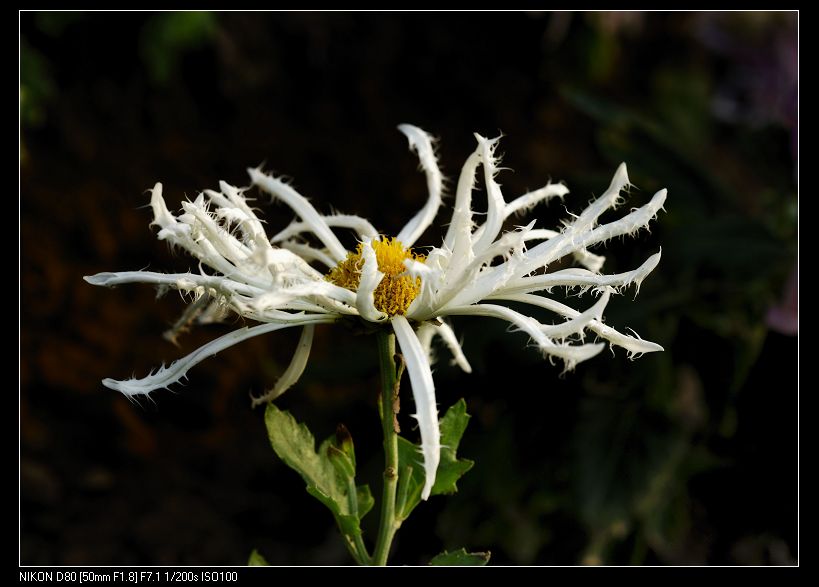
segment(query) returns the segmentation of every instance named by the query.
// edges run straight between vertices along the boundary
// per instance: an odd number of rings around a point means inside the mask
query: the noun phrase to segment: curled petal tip
[[[250,177],[252,182],[255,183],[264,176],[264,172],[262,170],[260,166],[258,167],[248,167],[247,172]]]
[[[108,285],[111,280],[116,274],[108,272],[104,272],[89,276],[84,276],[83,280],[90,284],[100,286],[104,286]]]
[[[432,140],[428,133],[421,128],[417,126],[405,123],[397,126],[399,131],[407,137],[411,146],[415,147],[420,144],[427,144]]]
[[[630,185],[630,181],[628,176],[627,167],[625,161],[618,166],[611,183],[610,189],[620,189],[625,186]]]
[[[404,134],[408,135],[413,132],[421,130],[420,128],[414,125],[407,123],[402,123],[397,126],[398,130]]]
[[[122,382],[111,378],[107,378],[102,380],[102,384],[106,387],[113,390],[121,392],[123,391]]]

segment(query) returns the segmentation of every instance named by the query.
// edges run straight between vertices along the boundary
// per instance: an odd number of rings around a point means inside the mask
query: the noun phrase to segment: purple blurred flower
[[[779,304],[770,307],[766,317],[766,323],[771,329],[782,334],[794,336],[798,334],[798,266],[796,266],[790,275],[784,289],[782,298]]]
[[[733,63],[719,87],[713,105],[714,114],[722,119],[734,122],[742,121],[753,125],[780,124],[791,132],[792,157],[797,160],[798,132],[798,38],[796,13],[767,12],[741,13],[717,13],[701,13],[695,21],[694,35],[706,46],[716,53],[730,59]]]

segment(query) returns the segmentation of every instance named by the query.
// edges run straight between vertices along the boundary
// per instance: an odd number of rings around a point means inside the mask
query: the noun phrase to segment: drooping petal
[[[422,499],[428,499],[435,481],[438,465],[440,461],[440,434],[433,378],[427,356],[418,338],[405,317],[398,315],[392,318],[392,325],[409,374],[416,410],[415,417],[418,421],[421,438],[421,445],[425,475],[425,481],[422,493]]]
[[[404,227],[398,234],[397,239],[406,247],[411,247],[429,226],[436,215],[441,202],[441,195],[443,184],[443,179],[436,160],[430,136],[420,128],[407,124],[402,124],[397,128],[407,137],[411,149],[416,152],[421,166],[427,178],[428,200],[424,206]]]
[[[625,335],[606,325],[600,320],[590,320],[587,327],[601,337],[607,340],[612,344],[627,349],[630,358],[645,353],[663,351],[663,347],[659,344],[636,337]],[[500,300],[524,303],[542,308],[576,319],[582,316],[580,312],[555,300],[531,294],[512,294],[491,298]]]
[[[252,183],[276,198],[281,200],[287,205],[305,222],[310,226],[312,231],[327,248],[337,263],[346,257],[347,252],[330,228],[325,220],[305,198],[290,186],[283,182],[254,168],[248,168]]]
[[[229,333],[206,344],[185,357],[174,362],[168,367],[162,367],[155,372],[141,379],[117,380],[108,378],[101,381],[105,386],[131,397],[139,395],[146,395],[157,389],[167,388],[172,384],[178,382],[193,366],[225,349],[250,338],[292,326],[332,322],[337,318],[321,315],[319,316],[302,316],[296,321],[285,323],[275,323],[263,324],[252,327],[245,327]]]
[[[564,371],[571,371],[576,364],[586,360],[598,354],[604,348],[605,344],[559,344],[550,339],[543,331],[544,326],[535,319],[505,307],[491,304],[477,304],[465,306],[453,307],[446,310],[446,315],[473,315],[497,318],[507,321],[530,336],[544,354],[554,356],[564,360]]]
[[[446,344],[453,356],[453,363],[458,365],[464,372],[469,373],[473,372],[471,366],[463,352],[461,345],[451,327],[446,322],[442,321],[437,327],[437,332]]]
[[[296,383],[304,372],[311,350],[315,327],[312,323],[304,327],[294,355],[290,363],[273,388],[261,396],[252,398],[252,407],[274,400],[286,391]]]
[[[436,358],[432,346],[432,342],[436,334],[437,327],[430,322],[422,322],[417,328],[416,332],[419,342],[427,357],[428,361],[431,365],[435,364]]]
[[[440,336],[447,346],[453,356],[452,364],[457,364],[461,369],[467,373],[471,373],[472,369],[462,350],[461,345],[450,326],[442,320],[437,320],[433,322],[427,321],[421,323],[417,328],[415,332],[431,366],[437,362],[437,357],[433,349],[432,342],[436,336]]]
[[[636,336],[629,336],[603,324],[602,320],[591,320],[588,325],[589,330],[604,338],[614,345],[622,347],[628,351],[630,358],[645,353],[650,353],[665,350],[655,342],[648,341]],[[520,302],[555,312],[571,318],[579,318],[582,314],[573,308],[552,299],[530,294],[515,294],[495,297],[491,298],[513,302]]]
[[[561,324],[546,325],[541,328],[542,332],[548,336],[554,338],[566,338],[576,333],[580,333],[594,321],[598,321],[602,319],[602,315],[609,301],[611,292],[609,289],[606,289],[598,301],[585,311]]]

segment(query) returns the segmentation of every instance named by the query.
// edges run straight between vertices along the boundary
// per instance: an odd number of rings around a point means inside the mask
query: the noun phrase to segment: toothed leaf
[[[361,534],[360,520],[374,505],[368,486],[355,486],[355,457],[352,439],[346,429],[340,427],[338,433],[324,441],[316,452],[314,437],[306,426],[297,422],[289,412],[279,410],[272,402],[264,415],[272,447],[282,461],[300,474],[307,484],[307,492],[315,497],[330,509],[343,533],[348,536]]]
[[[451,494],[457,492],[457,482],[475,463],[470,460],[457,458],[456,451],[471,416],[467,414],[465,400],[461,399],[449,409],[440,421],[441,439],[441,458],[437,471],[436,480],[430,495]],[[396,508],[400,519],[406,519],[420,501],[424,482],[424,472],[420,454],[420,447],[399,436],[398,442],[399,462],[399,482]]]
[[[248,566],[269,566],[269,564],[263,556],[259,553],[257,549],[254,549],[251,553],[248,562]]]
[[[481,552],[469,553],[463,548],[456,551],[450,552],[445,551],[432,559],[429,564],[431,566],[484,566],[488,564],[491,554],[490,552]]]

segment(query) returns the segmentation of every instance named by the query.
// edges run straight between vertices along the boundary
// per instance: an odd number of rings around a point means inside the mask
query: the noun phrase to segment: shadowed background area
[[[669,188],[669,200],[650,232],[608,245],[606,272],[631,270],[662,246],[663,259],[634,300],[632,290],[610,303],[606,323],[664,345],[667,351],[629,362],[622,351],[605,352],[565,376],[526,345],[526,336],[490,319],[453,320],[475,373],[466,376],[450,365],[448,351],[439,348],[435,376],[441,409],[465,396],[472,419],[459,453],[477,462],[454,496],[424,503],[398,533],[392,561],[420,565],[445,548],[492,550],[494,564],[793,564],[797,554],[797,66],[796,16],[782,13],[524,13],[470,14],[22,13],[21,18],[21,562],[28,564],[244,564],[255,547],[273,564],[348,564],[348,556],[327,511],[303,491],[303,481],[276,458],[268,443],[261,410],[251,410],[249,394],[270,387],[287,365],[299,335],[288,330],[248,341],[196,366],[185,384],[135,404],[99,384],[103,377],[141,376],[236,326],[197,327],[175,347],[161,337],[185,305],[176,293],[158,299],[150,286],[94,288],[81,276],[111,270],[196,270],[195,261],[169,250],[154,235],[146,190],[162,180],[170,207],[223,180],[246,186],[245,167],[265,162],[267,170],[288,175],[319,210],[362,214],[387,234],[395,234],[425,201],[425,180],[396,125],[408,121],[438,136],[441,169],[451,180],[474,147],[473,132],[503,137],[504,167],[499,177],[507,199],[551,181],[565,180],[571,191],[564,201],[536,207],[532,217],[549,229],[605,190],[618,163],[626,160],[633,184],[626,208],[644,203],[658,188]],[[374,341],[339,327],[318,327],[311,361],[301,381],[278,401],[324,439],[343,421],[355,439],[361,471],[378,496],[381,453],[375,398],[378,380]],[[258,201],[271,232],[292,220],[287,207]],[[450,213],[450,199],[421,243],[438,244]],[[413,411],[407,382],[402,417]],[[364,520],[371,537],[378,510]],[[566,302],[586,308],[590,297]]]

